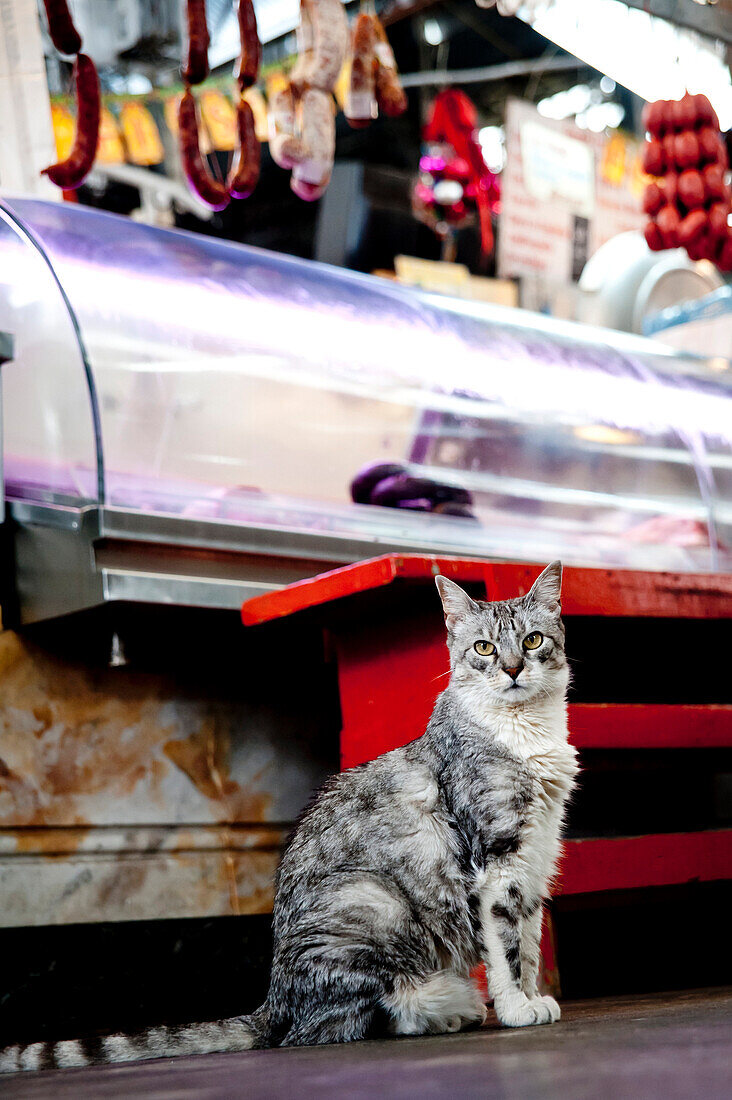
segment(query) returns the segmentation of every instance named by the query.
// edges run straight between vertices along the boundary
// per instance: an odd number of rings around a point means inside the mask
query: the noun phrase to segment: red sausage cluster
[[[45,168],[42,173],[48,175],[52,182],[64,190],[72,190],[80,187],[93,165],[98,143],[101,108],[100,92],[97,71],[91,58],[81,52],[82,40],[73,23],[66,0],[44,0],[49,32],[54,46],[62,53],[75,55],[73,70],[77,116],[75,138],[70,154],[65,160]]]
[[[644,114],[644,123],[649,135],[643,153],[643,168],[649,174],[658,178],[646,186],[642,207],[649,218],[644,233],[649,246],[653,251],[684,246],[691,260],[708,259],[725,271],[732,271],[732,230],[728,223],[732,202],[732,196],[726,177],[728,166],[726,150],[720,134],[717,115],[706,96],[686,94],[680,101],[657,101],[648,105]]]

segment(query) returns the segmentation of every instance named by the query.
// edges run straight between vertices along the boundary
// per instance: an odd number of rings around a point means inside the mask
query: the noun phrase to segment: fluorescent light
[[[478,136],[485,162],[490,171],[497,174],[502,170],[505,164],[505,136],[503,128],[498,126],[487,126],[480,130]]]
[[[680,98],[686,90],[707,95],[717,111],[723,131],[732,126],[732,85],[722,46],[705,40],[692,32],[614,0],[555,0],[550,7],[538,11],[528,4],[519,10],[518,16],[546,38],[648,101],[664,98]]]
[[[582,129],[588,129],[598,134],[608,128],[618,128],[625,115],[625,110],[620,104],[613,102],[604,102],[590,105],[587,109],[576,116],[575,123]]]
[[[588,85],[577,85],[571,88],[557,93],[540,101],[537,106],[539,113],[544,117],[560,120],[572,117],[587,109],[593,103],[592,92]]]
[[[441,25],[437,19],[432,18],[428,18],[424,21],[423,28],[423,34],[426,42],[431,45],[436,46],[442,43],[444,36]]]

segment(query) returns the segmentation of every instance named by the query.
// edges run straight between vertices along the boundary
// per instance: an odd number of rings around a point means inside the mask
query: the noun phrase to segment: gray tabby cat
[[[10,1048],[0,1056],[1,1067],[35,1069],[213,1051],[351,1041],[380,1034],[411,1035],[451,1032],[482,1023],[487,1013],[469,973],[481,960],[487,964],[489,990],[500,1023],[513,1027],[554,1022],[561,1014],[555,999],[537,993],[537,978],[543,907],[558,856],[564,808],[578,772],[573,748],[568,745],[565,697],[569,679],[560,609],[561,563],[546,567],[526,596],[494,604],[471,599],[455,582],[436,577],[446,619],[451,675],[422,738],[330,779],[304,814],[279,868],[274,913],[274,958],[268,999],[253,1015],[201,1025],[153,1028],[139,1036],[123,1035]]]

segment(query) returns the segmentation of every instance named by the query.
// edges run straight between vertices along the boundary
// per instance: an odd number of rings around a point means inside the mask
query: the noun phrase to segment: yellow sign
[[[601,164],[601,175],[606,182],[617,187],[621,186],[625,178],[626,172],[626,165],[627,143],[625,139],[621,134],[615,133],[609,139],[604,146]]]
[[[74,142],[75,132],[75,123],[72,113],[66,105],[58,103],[52,103],[51,107],[52,115],[52,121],[58,161],[63,161],[69,156]]]
[[[212,148],[221,151],[233,151],[237,146],[237,127],[236,112],[230,100],[219,91],[209,90],[201,93],[199,104],[201,118],[209,136]]]
[[[642,146],[638,146],[631,166],[630,175],[630,188],[633,195],[638,198],[643,194],[648,183],[652,180],[651,176],[646,174],[643,168]]]
[[[123,103],[120,112],[120,123],[124,137],[130,162],[137,165],[148,166],[161,163],[164,159],[164,150],[157,127],[150,111],[141,103],[131,100]]]
[[[125,151],[124,146],[116,118],[107,107],[103,107],[101,112],[99,138],[97,150],[97,159],[100,163],[111,164],[125,163]]]

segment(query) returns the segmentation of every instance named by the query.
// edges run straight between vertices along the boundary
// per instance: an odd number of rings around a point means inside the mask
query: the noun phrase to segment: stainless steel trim
[[[157,604],[217,609],[238,610],[245,600],[279,586],[259,582],[231,581],[174,574],[148,573],[129,570],[113,570],[105,568],[101,570],[105,600],[138,603]]]
[[[495,553],[479,553],[471,542],[448,552],[435,546],[434,542],[405,535],[402,539],[382,536],[364,537],[301,530],[280,526],[219,522],[107,508],[101,510],[100,537],[152,541],[172,546],[203,547],[225,551],[311,559],[342,564],[391,552],[469,554],[475,557],[495,558]]]

